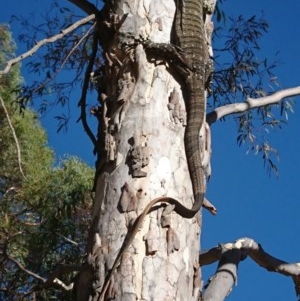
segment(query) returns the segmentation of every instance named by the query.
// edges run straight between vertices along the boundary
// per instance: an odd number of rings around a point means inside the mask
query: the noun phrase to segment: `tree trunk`
[[[150,62],[142,45],[136,40],[141,37],[160,43],[170,43],[171,32],[176,7],[173,0],[130,1],[119,0],[113,5],[106,4],[105,24],[109,29],[107,41],[101,40],[107,60],[105,67],[97,72],[99,85],[101,92],[101,111],[99,115],[99,158],[95,181],[95,200],[93,210],[93,223],[91,227],[88,248],[88,257],[85,269],[78,276],[75,286],[76,300],[181,300],[198,300],[201,287],[201,278],[198,261],[200,248],[201,212],[191,219],[187,219],[174,212],[172,205],[158,203],[144,219],[138,231],[134,232],[138,218],[145,208],[153,199],[165,196],[179,200],[187,209],[193,206],[193,192],[185,154],[184,139],[186,115],[181,83],[168,71],[167,64],[158,61]]]

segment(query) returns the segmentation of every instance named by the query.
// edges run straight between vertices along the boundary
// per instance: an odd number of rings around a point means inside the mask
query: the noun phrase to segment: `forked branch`
[[[237,279],[237,271],[239,262],[243,260],[248,256],[259,265],[269,271],[278,273],[292,277],[294,283],[297,296],[300,296],[300,263],[288,263],[272,256],[263,250],[262,246],[250,238],[242,238],[233,243],[220,244],[220,245],[207,251],[201,252],[199,256],[199,261],[201,266],[208,265],[216,261],[220,261],[215,275],[211,277],[203,296],[203,301],[210,300],[219,301],[224,300],[229,293]]]
[[[62,281],[58,278],[58,277],[75,272],[79,271],[81,267],[79,266],[63,266],[49,274],[48,278],[41,277],[41,276],[29,270],[17,260],[14,258],[6,254],[4,254],[7,260],[8,260],[14,263],[19,269],[25,273],[41,282],[41,283],[31,288],[28,292],[24,292],[24,295],[28,295],[35,291],[38,291],[49,288],[54,287],[67,291],[73,289],[73,282],[67,285]]]

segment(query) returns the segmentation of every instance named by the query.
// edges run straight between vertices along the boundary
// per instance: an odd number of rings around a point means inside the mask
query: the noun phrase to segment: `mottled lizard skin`
[[[200,209],[203,203],[205,188],[205,175],[201,160],[201,151],[199,137],[200,130],[205,120],[205,66],[207,59],[207,48],[204,29],[203,10],[203,0],[176,0],[176,11],[175,24],[173,33],[174,42],[181,50],[183,56],[191,62],[193,70],[189,72],[186,78],[186,92],[185,99],[187,115],[187,125],[184,138],[185,148],[189,171],[193,186],[194,200],[194,205],[192,209]]]

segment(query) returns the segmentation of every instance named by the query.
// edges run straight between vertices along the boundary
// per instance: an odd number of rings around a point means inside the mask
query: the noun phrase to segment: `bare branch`
[[[58,269],[50,274],[48,279],[44,278],[33,272],[27,269],[18,261],[12,257],[6,254],[5,258],[11,261],[19,267],[22,271],[35,278],[43,282],[42,283],[32,288],[29,292],[25,293],[25,295],[31,294],[32,292],[37,291],[51,287],[59,287],[63,289],[64,290],[71,290],[73,287],[73,283],[66,285],[64,282],[57,278],[59,276],[77,271],[79,271],[81,267],[79,266],[64,266]]]
[[[279,91],[267,96],[258,98],[257,99],[249,98],[243,103],[238,103],[230,104],[217,108],[211,112],[207,114],[207,122],[209,125],[228,115],[240,113],[256,108],[278,103],[284,98],[289,97],[300,95],[300,86],[292,88],[286,89]]]
[[[0,95],[0,101],[4,111],[6,117],[8,121],[8,123],[13,135],[13,137],[15,141],[17,151],[18,163],[20,172],[25,180],[26,178],[22,169],[21,152],[20,147],[17,136],[10,118],[6,107],[4,101],[2,97]]]
[[[33,47],[28,51],[13,59],[8,61],[5,68],[2,70],[0,70],[0,76],[4,74],[8,73],[12,66],[18,62],[28,57],[33,55],[40,47],[48,43],[52,43],[56,41],[74,30],[80,26],[94,19],[95,19],[95,15],[93,14],[76,22],[67,28],[61,31],[62,32],[49,38],[44,39],[40,41]]]
[[[56,234],[61,237],[67,242],[75,246],[78,246],[78,243],[73,240],[70,239],[63,235],[59,233]]]
[[[17,265],[22,271],[35,278],[42,281],[42,282],[46,282],[46,279],[31,271],[27,269],[18,261],[12,257],[11,256],[7,256],[7,259],[11,261]]]
[[[220,244],[220,245],[207,251],[202,252],[199,256],[199,262],[201,266],[207,265],[219,260],[218,268],[214,276],[210,279],[204,294],[203,300],[224,300],[224,299],[230,291],[237,278],[237,270],[239,262],[243,260],[248,256],[261,266],[269,271],[275,272],[292,277],[295,284],[295,290],[298,297],[300,294],[300,263],[288,263],[272,256],[264,251],[260,244],[249,238],[242,238],[233,243]],[[226,274],[226,277],[222,277],[222,274]],[[227,276],[231,274],[231,278]],[[221,286],[223,290],[219,290]]]
[[[26,226],[32,227],[36,227],[41,226],[42,222],[27,222],[22,220],[18,220],[20,223]]]
[[[89,1],[83,0],[67,0],[72,3],[85,12],[90,15],[91,14],[95,14],[96,16],[98,12],[99,14],[99,11],[96,6],[95,6],[91,3]]]

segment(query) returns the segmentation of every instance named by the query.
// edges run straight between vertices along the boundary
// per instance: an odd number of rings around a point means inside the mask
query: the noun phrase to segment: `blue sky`
[[[270,138],[279,151],[280,157],[278,164],[280,175],[278,179],[274,176],[268,177],[262,161],[259,157],[252,154],[246,154],[246,148],[238,147],[236,141],[236,127],[233,122],[217,123],[212,126],[213,144],[213,153],[212,162],[213,174],[208,186],[207,197],[218,207],[218,215],[214,217],[204,212],[202,248],[207,249],[223,242],[230,242],[245,236],[250,237],[262,244],[263,248],[274,256],[289,262],[300,262],[299,224],[300,200],[300,183],[298,173],[300,169],[300,112],[298,102],[300,97],[296,98],[295,113],[290,115],[288,124],[280,131],[271,134]],[[261,57],[272,57],[278,50],[281,63],[277,68],[276,73],[280,82],[285,88],[300,85],[299,69],[300,65],[299,17],[300,9],[300,0],[286,0],[283,5],[282,1],[262,0],[226,0],[223,9],[230,15],[242,14],[249,17],[253,15],[261,15],[262,11],[270,26],[269,31],[262,40],[262,45]],[[240,264],[238,284],[227,299],[233,301],[241,300],[288,301],[296,300],[293,283],[290,278],[263,270],[249,259]],[[61,156],[66,153],[77,155],[93,165],[92,145],[83,133],[80,125],[71,124],[67,134],[56,134],[56,123],[50,115],[43,119],[43,123],[47,128],[51,147]],[[50,1],[35,0],[10,0],[0,9],[0,22],[7,22],[12,14],[18,15],[33,12],[39,13],[44,11]],[[204,268],[204,277],[208,278],[217,266]],[[16,39],[18,27],[12,27]],[[77,118],[79,113],[73,113],[73,123]]]

